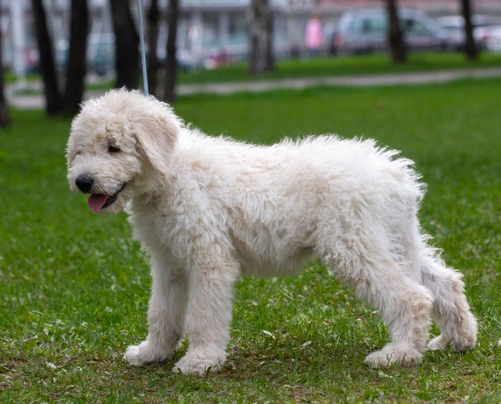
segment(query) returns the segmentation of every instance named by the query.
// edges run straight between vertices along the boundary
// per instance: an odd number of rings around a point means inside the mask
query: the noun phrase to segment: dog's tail
[[[445,263],[440,259],[434,250],[428,247],[421,259],[421,264],[422,284],[431,291],[434,299],[433,308],[433,316],[437,324],[441,330],[441,334],[429,342],[428,348],[432,350],[444,350],[449,343],[454,350],[459,351],[465,351],[474,348],[476,344],[477,332],[477,322],[471,311],[464,292],[464,285],[461,274],[453,269],[446,267]]]

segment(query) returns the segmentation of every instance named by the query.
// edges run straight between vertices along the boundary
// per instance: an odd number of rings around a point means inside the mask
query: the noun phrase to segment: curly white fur
[[[318,256],[340,280],[354,288],[358,297],[368,300],[380,313],[390,332],[392,343],[365,358],[368,364],[375,367],[398,363],[409,365],[420,363],[426,349],[432,313],[442,331],[427,347],[441,350],[450,343],[453,349],[461,351],[473,348],[476,342],[477,326],[466,299],[460,273],[446,267],[421,231],[416,212],[424,190],[410,160],[396,157],[397,152],[377,147],[372,140],[343,140],[335,136],[310,137],[296,141],[286,140],[269,147],[244,144],[221,137],[209,137],[183,124],[169,106],[137,92],[116,89],[95,100],[87,101],[73,122],[68,143],[68,178],[71,188],[93,194],[91,208],[104,213],[117,213],[126,207],[136,236],[150,256],[153,284],[148,316],[149,334],[144,342],[128,348],[124,356],[133,366],[170,359],[185,333],[189,338],[189,352],[173,367],[176,372],[201,374],[208,369],[217,370],[224,364],[231,320],[234,283],[241,274],[272,276],[298,272],[312,256]]]

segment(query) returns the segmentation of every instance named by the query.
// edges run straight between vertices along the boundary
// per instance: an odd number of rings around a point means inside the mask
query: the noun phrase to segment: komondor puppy
[[[85,102],[80,113],[73,121],[67,149],[68,179],[72,190],[90,194],[88,205],[93,211],[114,214],[126,208],[136,237],[150,256],[153,283],[148,315],[149,333],[144,341],[127,349],[124,357],[132,366],[169,360],[186,333],[189,339],[189,349],[174,367],[177,372],[199,374],[220,369],[225,362],[231,317],[234,283],[243,273],[266,276],[289,275],[300,270],[311,257],[319,257],[338,279],[353,288],[358,297],[366,300],[378,310],[390,333],[391,342],[381,350],[368,355],[366,361],[370,366],[379,367],[395,363],[407,366],[419,364],[426,349],[444,349],[449,343],[453,350],[466,351],[476,345],[477,323],[469,308],[460,274],[446,266],[421,232],[417,215],[424,188],[409,159],[397,158],[397,152],[377,147],[372,140],[344,140],[332,135],[307,138],[299,141],[286,140],[269,147],[245,144],[221,137],[211,137],[184,125],[168,105],[134,91],[114,90],[97,99]],[[432,315],[442,333],[427,344]]]

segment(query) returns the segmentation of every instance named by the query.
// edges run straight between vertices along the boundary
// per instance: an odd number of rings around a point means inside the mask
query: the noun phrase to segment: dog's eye
[[[116,146],[110,145],[108,147],[108,152],[111,153],[115,153],[120,152],[120,148]]]

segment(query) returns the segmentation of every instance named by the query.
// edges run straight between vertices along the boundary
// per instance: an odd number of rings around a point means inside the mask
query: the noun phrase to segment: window
[[[229,18],[228,37],[229,45],[244,45],[248,43],[248,30],[244,14],[230,14]]]
[[[217,48],[219,44],[218,35],[218,21],[217,14],[210,13],[203,15],[202,38],[202,49],[212,49]]]
[[[362,19],[353,21],[348,30],[353,33],[368,34],[378,33],[382,33],[386,32],[387,28],[387,23],[386,19],[380,18],[373,19]]]
[[[403,20],[402,21],[402,29],[407,33],[414,35],[426,35],[430,34],[430,32],[426,26],[419,21],[411,19],[405,19]]]

